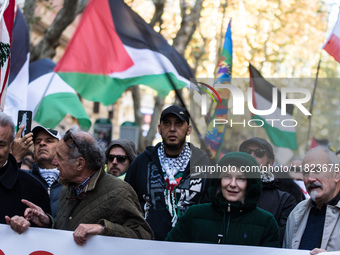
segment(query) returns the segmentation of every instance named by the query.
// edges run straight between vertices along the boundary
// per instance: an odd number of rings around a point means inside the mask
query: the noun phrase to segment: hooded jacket
[[[168,232],[172,229],[171,216],[166,206],[164,192],[166,188],[166,184],[159,159],[158,154],[160,143],[155,146],[149,146],[133,161],[128,170],[125,179],[135,190],[147,221],[151,227],[155,235],[155,240],[164,240]],[[178,201],[177,205],[182,214],[192,205],[209,202],[208,185],[208,180],[203,178],[197,178],[193,179],[190,173],[190,169],[196,166],[210,165],[210,161],[207,155],[199,149],[189,143],[192,154],[190,161],[184,172],[183,176],[176,188],[176,192]]]
[[[257,207],[257,203],[261,194],[262,182],[258,173],[250,174],[245,173],[247,180],[247,186],[245,194],[244,201],[230,202],[223,197],[221,189],[221,178],[217,179],[211,179],[209,192],[211,203],[207,204],[193,206],[189,208],[166,238],[166,240],[173,241],[208,243],[215,243],[275,247],[280,247],[278,227],[274,217],[269,213]],[[254,160],[249,158],[241,152],[229,153],[228,157],[237,157],[241,154],[249,160]],[[258,165],[255,161],[250,163]],[[234,165],[231,161],[229,165]]]

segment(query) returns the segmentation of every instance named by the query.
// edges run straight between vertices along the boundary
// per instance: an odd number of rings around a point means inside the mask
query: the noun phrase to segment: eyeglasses
[[[241,151],[249,154],[253,154],[251,153],[254,152],[255,156],[259,158],[261,158],[265,155],[266,151],[265,149],[244,149],[246,150]]]
[[[107,160],[109,162],[113,162],[116,157],[118,163],[124,163],[126,161],[127,157],[128,156],[122,155],[108,155]]]
[[[79,149],[79,147],[72,133],[72,131],[70,128],[65,134],[63,138],[63,139],[65,142],[70,139],[71,139],[77,148]]]

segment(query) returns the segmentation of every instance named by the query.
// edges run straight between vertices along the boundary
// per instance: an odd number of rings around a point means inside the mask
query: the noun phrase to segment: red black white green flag
[[[284,117],[281,113],[281,93],[278,89],[277,92],[278,104],[275,111],[271,114],[263,116],[259,115],[254,115],[252,119],[259,119],[262,127],[262,124],[270,140],[275,146],[280,147],[288,148],[293,150],[297,150],[296,133],[295,127],[281,125],[283,119],[292,119],[293,112],[294,106],[290,104],[287,104],[286,114]],[[274,86],[263,78],[259,71],[257,70],[250,64],[249,66],[250,78],[250,85],[253,89],[253,105],[255,109],[260,110],[267,110],[271,108],[273,100],[273,90]],[[269,121],[271,120],[277,120],[275,121]]]
[[[172,83],[178,89],[188,85],[193,74],[185,59],[159,34],[128,6],[121,0],[91,0],[85,10],[78,26],[61,59],[54,70],[86,100],[102,102],[105,106],[114,103],[128,87],[141,84],[146,85],[156,90],[159,95],[167,95],[173,88]]]
[[[4,109],[6,94],[9,74],[10,66],[10,51],[12,40],[12,29],[14,21],[14,14],[15,0],[7,0],[1,5],[0,10],[0,110],[3,111]]]

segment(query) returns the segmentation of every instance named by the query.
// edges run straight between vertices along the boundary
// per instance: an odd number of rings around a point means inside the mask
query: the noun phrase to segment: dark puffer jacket
[[[241,201],[234,202],[230,202],[225,199],[222,194],[220,184],[222,179],[211,179],[209,192],[211,203],[207,204],[197,205],[190,207],[182,217],[174,228],[168,235],[166,240],[173,241],[189,242],[212,243],[218,243],[240,245],[265,246],[270,247],[280,247],[278,227],[274,217],[269,213],[257,207],[257,202],[261,194],[261,180],[258,173],[254,176],[250,176],[246,174],[247,180],[247,187],[243,204]],[[257,164],[255,161],[251,164]]]

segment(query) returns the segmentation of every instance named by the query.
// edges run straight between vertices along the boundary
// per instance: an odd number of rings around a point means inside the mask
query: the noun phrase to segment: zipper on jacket
[[[220,243],[226,244],[227,236],[229,230],[230,220],[230,213],[231,211],[230,204],[229,202],[227,210],[223,209],[223,218],[221,232],[223,234],[218,234],[218,244],[222,244]],[[227,214],[228,219],[226,224],[226,223],[225,219]],[[228,225],[226,227],[225,229],[225,225]]]
[[[227,224],[225,234],[224,244],[228,243],[226,242],[227,240],[227,236],[229,231],[230,219],[230,211],[231,213],[230,203],[228,203],[228,207],[227,212],[228,214],[227,215],[228,221],[227,219]]]

